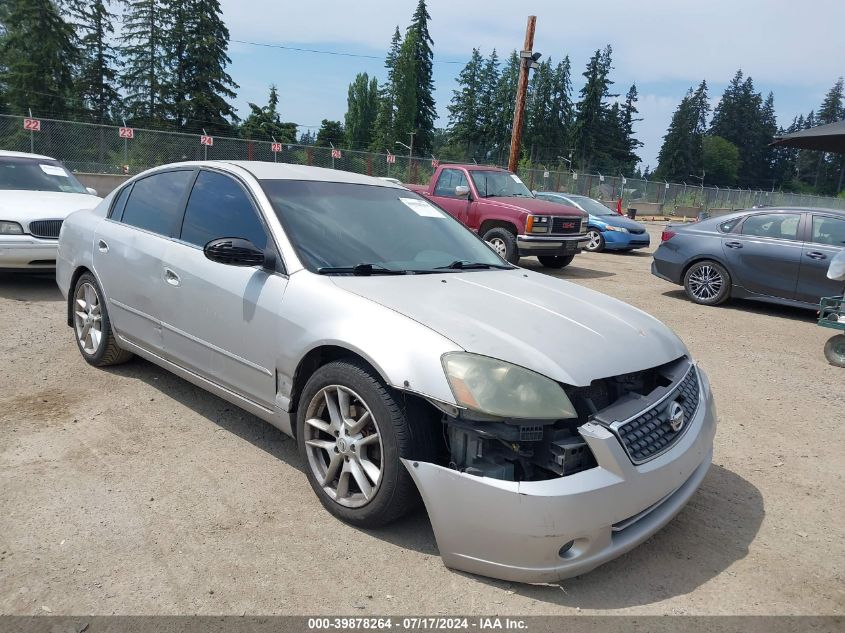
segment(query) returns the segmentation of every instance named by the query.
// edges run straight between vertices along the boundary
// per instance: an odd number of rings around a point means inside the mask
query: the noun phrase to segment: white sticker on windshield
[[[69,175],[64,168],[55,165],[39,164],[42,171],[47,174],[53,176],[58,176],[67,178]]]
[[[399,200],[416,213],[421,216],[428,217],[445,218],[446,216],[436,208],[423,200],[399,197]]]
[[[520,178],[516,175],[514,174],[510,174],[511,178],[516,182],[520,184],[522,184],[522,182]]]

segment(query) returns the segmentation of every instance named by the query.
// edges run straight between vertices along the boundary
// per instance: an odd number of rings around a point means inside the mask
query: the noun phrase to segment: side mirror
[[[455,189],[455,195],[459,197],[468,197],[470,192],[469,186],[457,186]]]
[[[97,190],[91,187],[87,187],[86,189],[89,194],[94,196],[98,196],[98,194]]]
[[[830,264],[829,269],[827,273],[827,277],[833,280],[841,281],[845,281],[845,249],[833,257]]]
[[[205,256],[210,260],[222,264],[245,267],[260,266],[269,269],[275,269],[275,255],[270,251],[265,251],[258,248],[248,240],[240,238],[220,238],[207,243],[203,250]]]

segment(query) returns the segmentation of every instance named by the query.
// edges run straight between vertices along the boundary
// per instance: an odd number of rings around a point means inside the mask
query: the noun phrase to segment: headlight
[[[4,221],[0,220],[0,234],[11,234],[16,235],[23,234],[22,226],[18,222]]]
[[[625,228],[608,225],[605,228],[610,231],[614,231],[624,233],[629,233],[629,230]]]
[[[461,352],[445,353],[442,358],[444,369],[457,403],[467,408],[494,416],[533,419],[557,419],[578,417],[575,409],[561,386],[552,380],[533,371],[489,357]]]
[[[526,233],[548,233],[551,222],[549,216],[544,216],[528,215],[526,222]]]

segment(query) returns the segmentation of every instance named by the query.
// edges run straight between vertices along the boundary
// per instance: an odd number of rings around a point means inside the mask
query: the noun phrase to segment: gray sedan
[[[74,213],[64,223],[59,242],[57,281],[68,302],[67,321],[83,359],[93,366],[114,365],[138,355],[257,415],[296,439],[307,477],[320,502],[336,517],[363,528],[385,524],[407,513],[423,499],[445,564],[453,568],[516,581],[551,581],[583,573],[641,543],[672,519],[696,491],[710,466],[716,419],[708,380],[680,340],[663,324],[639,310],[586,288],[505,263],[481,239],[431,202],[393,183],[345,172],[272,163],[199,162],[165,166],[130,179],[93,210]]]
[[[842,284],[826,277],[831,259],[845,248],[845,211],[810,208],[764,208],[743,211],[689,225],[669,225],[663,232],[660,245],[654,254],[652,274],[683,286],[690,299],[703,305],[717,305],[732,297],[786,304],[817,309],[821,297],[842,294]]]

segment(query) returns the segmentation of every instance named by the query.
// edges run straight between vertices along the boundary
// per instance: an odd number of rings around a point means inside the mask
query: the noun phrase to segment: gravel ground
[[[826,364],[821,349],[830,332],[816,326],[813,313],[736,301],[717,309],[690,304],[678,288],[649,275],[650,255],[644,254],[584,254],[558,276],[618,297],[659,317],[683,338],[711,377],[720,416],[713,467],[693,500],[670,525],[632,552],[584,576],[554,585],[517,585],[453,572],[442,566],[427,516],[421,512],[385,529],[365,532],[340,523],[324,511],[307,484],[293,441],[265,423],[140,359],[112,370],[97,370],[83,363],[63,318],[65,307],[52,279],[0,275],[0,614],[514,614],[609,613],[654,614],[842,614],[845,603],[845,500],[843,424],[845,371]],[[652,238],[659,241],[659,227],[652,226]]]

